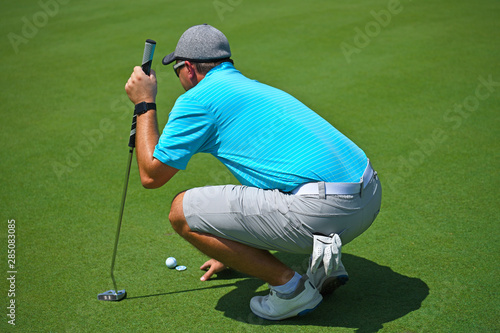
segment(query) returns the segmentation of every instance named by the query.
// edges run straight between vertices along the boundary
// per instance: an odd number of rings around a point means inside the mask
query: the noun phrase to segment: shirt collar
[[[212,75],[217,72],[227,69],[234,69],[234,65],[230,62],[228,61],[223,63],[213,68],[206,74],[205,78]]]

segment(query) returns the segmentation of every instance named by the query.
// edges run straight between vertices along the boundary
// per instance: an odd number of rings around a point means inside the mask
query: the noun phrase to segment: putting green
[[[499,286],[498,198],[500,75],[500,2],[493,0],[450,0],[302,1],[225,0],[180,2],[166,1],[117,1],[22,0],[3,3],[0,16],[1,96],[0,205],[1,209],[0,246],[3,274],[0,285],[1,332],[155,332],[170,331],[203,332],[301,331],[376,332],[498,332]],[[126,164],[132,107],[123,88],[134,66],[140,64],[145,39],[158,41],[153,66],[159,81],[159,124],[163,128],[175,100],[183,91],[170,66],[161,66],[160,58],[172,51],[185,28],[206,22],[222,30],[230,40],[235,66],[248,76],[290,92],[337,127],[367,152],[380,176],[384,190],[382,211],[373,227],[345,248],[343,259],[351,281],[325,300],[317,310],[303,317],[276,323],[264,321],[250,314],[249,301],[253,295],[267,293],[264,283],[232,271],[202,283],[198,267],[207,259],[173,232],[166,217],[174,194],[194,186],[234,183],[235,179],[211,156],[199,155],[165,187],[154,191],[141,188],[135,161],[132,168],[115,271],[118,288],[127,290],[128,297],[119,303],[97,301],[97,294],[112,288],[109,270]],[[307,257],[280,253],[276,255],[295,269],[304,273]],[[168,270],[164,259],[174,255],[186,271]]]

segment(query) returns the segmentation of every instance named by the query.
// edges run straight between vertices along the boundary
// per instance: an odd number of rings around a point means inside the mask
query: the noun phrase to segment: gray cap
[[[162,62],[165,66],[176,60],[190,60],[196,62],[202,62],[227,58],[231,57],[231,53],[229,43],[226,37],[222,32],[207,24],[193,26],[185,31],[178,41],[175,51],[163,58]]]

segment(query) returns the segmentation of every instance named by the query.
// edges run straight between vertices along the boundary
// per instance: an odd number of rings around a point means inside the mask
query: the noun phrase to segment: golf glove
[[[313,248],[313,254],[312,252],[310,271],[315,274],[323,261],[325,273],[328,276],[333,270],[337,270],[340,263],[341,255],[341,247],[342,245],[340,237],[336,234],[331,234],[330,236],[314,235]]]

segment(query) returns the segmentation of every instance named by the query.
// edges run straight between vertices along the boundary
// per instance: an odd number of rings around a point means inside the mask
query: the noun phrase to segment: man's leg
[[[260,279],[274,286],[282,285],[291,280],[295,273],[292,269],[287,266],[266,250],[254,248],[244,244],[212,235],[192,231],[186,221],[183,209],[183,200],[185,192],[183,192],[174,199],[169,216],[169,219],[175,231],[194,246],[206,255],[219,261],[232,268],[244,273]]]
[[[281,218],[285,218],[282,211],[287,205],[285,198],[275,191],[267,191],[239,186],[218,186],[198,188],[180,194],[174,199],[169,216],[172,226],[180,235],[205,254],[218,261],[237,270],[265,281],[270,285],[270,293],[266,296],[255,296],[250,301],[250,308],[254,314],[262,318],[273,320],[280,320],[307,313],[315,309],[322,302],[322,297],[306,276],[302,276],[283,264],[267,250],[274,247],[262,247],[256,244],[272,245],[283,249],[283,245],[300,250],[294,243],[289,244],[280,236],[289,237],[294,233],[285,229]],[[244,243],[238,241],[248,235]],[[259,214],[260,218],[255,218],[255,213]]]

